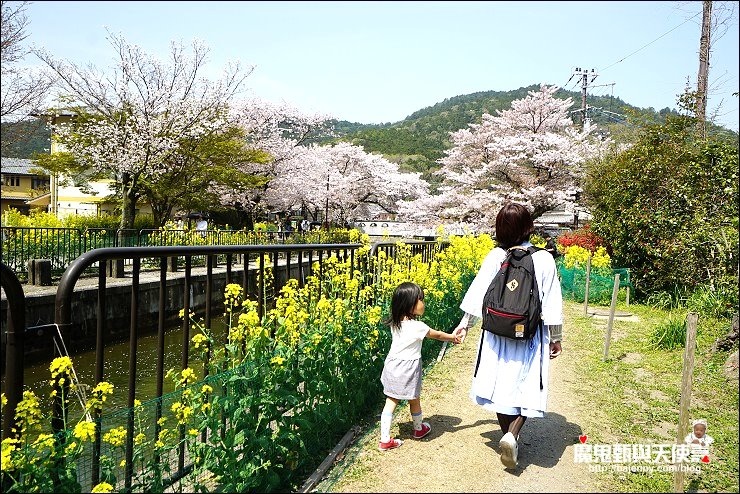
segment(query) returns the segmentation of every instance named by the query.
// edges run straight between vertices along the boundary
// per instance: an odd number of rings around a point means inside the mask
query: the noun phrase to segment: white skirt
[[[422,381],[422,370],[421,359],[409,360],[402,360],[391,358],[386,358],[383,370],[381,376],[381,382],[384,387],[384,394],[389,397],[401,400],[405,400],[416,399],[420,397]]]
[[[549,336],[542,328],[531,340],[521,341],[495,335],[483,329],[477,355],[474,363],[476,367],[470,391],[471,400],[489,411],[509,415],[520,415],[528,417],[543,417],[547,407],[549,360]],[[546,351],[542,352],[541,335],[544,333]]]

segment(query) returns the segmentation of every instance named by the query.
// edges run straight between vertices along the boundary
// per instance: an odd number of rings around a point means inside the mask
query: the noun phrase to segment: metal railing
[[[283,245],[186,246],[112,248],[95,249],[78,257],[63,274],[57,290],[55,304],[55,321],[64,337],[68,337],[74,326],[72,304],[75,297],[75,285],[90,266],[98,264],[98,294],[97,309],[95,383],[101,382],[106,374],[104,355],[106,343],[106,307],[109,301],[106,295],[106,277],[105,266],[109,260],[132,259],[130,294],[127,300],[116,300],[117,304],[130,304],[129,354],[127,407],[130,411],[126,426],[128,438],[133,438],[134,424],[133,408],[137,389],[137,344],[140,332],[139,313],[139,289],[142,260],[158,258],[159,262],[158,343],[156,374],[156,398],[162,397],[165,372],[164,365],[165,314],[182,308],[187,315],[191,310],[192,258],[206,257],[206,274],[204,319],[206,327],[210,327],[212,319],[215,315],[213,266],[216,256],[225,255],[228,259],[226,266],[226,281],[231,283],[236,259],[241,259],[243,292],[256,295],[260,317],[264,314],[287,279],[296,277],[301,285],[311,272],[315,260],[321,266],[323,258],[333,255],[354,263],[354,254],[361,244],[323,244]],[[183,307],[168,307],[166,294],[167,276],[167,260],[174,257],[184,258]],[[181,369],[187,368],[189,363],[190,322],[186,316],[182,325]],[[94,443],[90,485],[94,485],[100,480],[100,432],[99,427]],[[126,448],[126,466],[125,485],[129,489],[133,473],[133,443],[129,441]],[[178,470],[173,478],[183,477],[185,467],[185,452],[182,448],[179,453]],[[250,290],[250,281],[255,281],[257,290]],[[161,417],[162,410],[158,407],[155,422]],[[57,416],[62,414],[62,407],[57,407]],[[274,288],[270,291],[265,290],[268,283]],[[268,267],[272,278],[268,281]]]
[[[28,279],[28,262],[35,259],[43,259],[51,261],[51,274],[57,280],[71,262],[84,253],[95,248],[118,247],[175,246],[194,245],[271,245],[281,243],[297,244],[312,243],[331,243],[331,235],[326,232],[311,232],[306,235],[294,232],[259,232],[239,230],[208,230],[204,231],[186,230],[154,229],[59,228],[54,227],[10,227],[4,225],[1,229],[2,247],[2,260],[22,282]],[[204,263],[204,259],[195,259],[196,265]]]
[[[7,403],[3,408],[2,420],[3,425],[2,436],[3,440],[12,436],[16,427],[15,414],[17,404],[21,401],[23,392],[24,346],[25,322],[25,296],[20,282],[11,269],[4,263],[0,263],[0,284],[5,292],[8,303],[7,320],[4,333],[5,345],[5,378],[7,383],[14,383],[6,388],[6,395]]]
[[[94,318],[95,358],[94,383],[100,383],[113,370],[106,368],[106,348],[111,342],[111,329],[107,320],[108,308],[111,304],[129,307],[128,338],[128,368],[122,371],[127,373],[125,475],[123,480],[126,490],[130,489],[133,476],[134,401],[137,394],[137,351],[142,330],[140,297],[142,277],[152,278],[158,286],[156,337],[155,399],[163,397],[165,372],[165,333],[168,327],[168,314],[197,312],[202,316],[205,327],[211,327],[212,320],[224,312],[218,301],[215,275],[217,268],[223,284],[240,283],[246,298],[256,300],[260,317],[270,308],[288,279],[296,279],[302,287],[308,275],[322,275],[324,260],[333,256],[363,270],[363,261],[356,254],[361,244],[278,244],[271,245],[158,246],[152,247],[103,247],[85,252],[72,261],[64,272],[56,289],[54,322],[63,340],[68,340],[80,324],[80,310],[72,312],[80,292],[75,289],[79,281],[93,268],[97,271],[96,301]],[[2,263],[2,285],[8,300],[5,389],[8,403],[3,412],[3,437],[11,433],[11,420],[23,392],[23,335],[25,331],[25,303],[22,286],[9,267]],[[107,284],[108,276],[107,267],[112,261],[130,261],[130,271],[126,273],[128,294],[123,297],[119,291],[112,301]],[[92,448],[91,467],[81,480],[83,486],[95,486],[101,479],[101,427],[97,426]],[[203,305],[196,308],[191,305],[194,259],[205,259],[205,280]],[[191,322],[186,316],[183,320],[179,367],[188,368]],[[412,241],[411,246],[412,254],[421,254],[427,263],[431,261],[439,243],[431,241]],[[169,481],[174,482],[187,475],[192,467],[186,463],[185,448],[179,448],[177,466]],[[58,400],[53,407],[52,429],[61,429],[67,411]],[[397,243],[383,242],[372,246],[371,257],[383,252],[392,257],[396,254]],[[184,268],[176,273],[168,269],[176,258],[184,261]],[[145,262],[157,264],[157,272],[145,273],[141,268]],[[162,407],[158,401],[154,423],[162,416]],[[101,416],[99,410],[93,418],[100,424]],[[225,259],[225,264],[216,267],[219,258]],[[173,297],[173,290],[180,291],[181,297]],[[174,277],[178,283],[173,287]]]

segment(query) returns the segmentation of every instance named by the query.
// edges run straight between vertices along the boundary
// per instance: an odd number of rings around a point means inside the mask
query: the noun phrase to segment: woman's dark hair
[[[414,318],[413,310],[418,300],[424,300],[424,293],[422,288],[414,282],[402,282],[395,290],[392,296],[391,303],[391,312],[389,320],[385,323],[395,327],[400,327],[402,321],[405,317]]]
[[[526,207],[518,203],[508,202],[501,209],[497,215],[495,227],[495,236],[498,246],[505,249],[519,245],[529,239],[534,230],[534,226],[532,216]]]

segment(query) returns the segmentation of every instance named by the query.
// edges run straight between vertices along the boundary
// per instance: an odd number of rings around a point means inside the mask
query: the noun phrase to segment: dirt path
[[[432,432],[420,442],[410,439],[411,423],[407,405],[398,406],[391,434],[405,441],[400,448],[386,452],[377,451],[378,433],[377,424],[364,431],[342,455],[312,492],[611,492],[585,465],[574,461],[574,447],[582,433],[579,418],[586,412],[577,397],[578,375],[574,358],[570,358],[565,343],[563,354],[551,363],[549,409],[544,418],[528,420],[520,433],[519,466],[515,471],[505,470],[500,461],[498,443],[502,436],[495,415],[473,404],[468,396],[472,370],[480,329],[479,325],[469,333],[464,345],[450,348],[443,359],[427,372],[424,378],[422,404],[425,418],[432,426]]]

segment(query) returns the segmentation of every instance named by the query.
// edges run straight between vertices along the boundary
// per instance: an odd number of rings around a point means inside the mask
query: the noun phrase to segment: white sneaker
[[[506,468],[514,468],[517,466],[518,448],[517,442],[512,433],[508,432],[503,436],[499,443],[501,454],[500,459]]]

